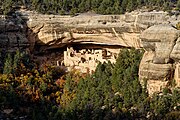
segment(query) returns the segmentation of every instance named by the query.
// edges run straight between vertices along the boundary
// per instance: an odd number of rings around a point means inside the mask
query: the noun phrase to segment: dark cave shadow
[[[41,40],[39,39],[38,34],[40,32],[35,32],[32,30],[37,28],[32,28],[28,27],[27,21],[28,23],[29,19],[28,15],[21,15],[23,13],[19,13],[19,17],[20,15],[23,20],[24,21],[24,25],[26,28],[26,38],[28,39],[29,43],[29,52],[31,56],[32,59],[36,61],[39,65],[40,68],[45,65],[48,65],[58,67],[65,70],[64,71],[64,72],[68,70],[67,69],[64,65],[61,64],[63,60],[64,54],[65,53],[63,53],[66,47],[66,45],[60,46],[62,47],[54,48],[49,48],[51,47],[50,44],[52,43],[45,43]]]

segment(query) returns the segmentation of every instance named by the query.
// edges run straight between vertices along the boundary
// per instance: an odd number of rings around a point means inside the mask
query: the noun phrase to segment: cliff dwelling
[[[64,61],[61,63],[64,65],[69,69],[67,70],[76,69],[77,69],[84,73],[88,72],[93,73],[91,72],[95,71],[96,67],[100,61],[101,63],[110,61],[111,63],[115,63],[120,49],[120,46],[107,46],[89,45],[82,45],[80,46],[69,46],[68,45],[67,50],[64,51]]]

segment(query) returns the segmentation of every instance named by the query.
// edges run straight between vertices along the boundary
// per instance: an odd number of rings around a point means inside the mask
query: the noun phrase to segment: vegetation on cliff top
[[[16,7],[19,6],[25,6],[30,9],[33,10],[35,10],[42,13],[53,14],[72,14],[85,12],[89,11],[93,11],[100,14],[121,14],[125,12],[129,12],[136,9],[141,8],[145,8],[163,10],[170,10],[176,8],[178,11],[180,8],[180,0],[0,0],[0,8],[1,14],[6,14],[11,11],[13,7],[12,6]]]
[[[0,119],[21,119],[46,120],[44,119],[57,120],[61,119],[64,120],[84,120],[109,119],[107,120],[132,119],[179,119],[180,115],[180,108],[179,104],[180,98],[180,91],[177,89],[173,90],[165,89],[162,95],[155,94],[152,98],[147,96],[146,88],[142,88],[138,80],[138,68],[143,52],[139,50],[131,49],[133,50],[123,49],[120,53],[116,63],[115,64],[107,63],[99,63],[95,71],[92,75],[88,74],[83,74],[76,70],[74,70],[68,73],[64,74],[62,69],[46,65],[41,67],[32,61],[26,52],[7,53],[1,52],[0,57],[2,68],[1,66],[0,83]]]

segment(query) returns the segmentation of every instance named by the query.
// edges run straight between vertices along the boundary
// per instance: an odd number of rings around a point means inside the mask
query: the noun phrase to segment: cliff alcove
[[[74,63],[70,64],[64,59],[66,51],[72,47],[76,51],[80,51],[78,54],[84,49],[90,49],[91,52],[97,49],[104,51],[108,51],[109,48],[117,54],[118,50],[125,47],[129,48],[133,47],[138,48],[142,48],[146,51],[142,60],[139,71],[139,75],[140,81],[145,78],[155,83],[159,80],[164,82],[155,84],[159,86],[156,88],[152,88],[151,92],[159,91],[162,86],[166,86],[168,80],[176,78],[177,86],[179,85],[178,74],[177,70],[179,65],[178,61],[179,41],[179,31],[173,27],[179,22],[179,16],[169,16],[167,12],[158,11],[146,12],[135,12],[127,13],[123,15],[96,15],[92,14],[72,16],[48,15],[44,15],[31,11],[24,10],[20,10],[15,13],[20,16],[21,19],[25,21],[25,27],[18,30],[13,28],[20,28],[21,24],[17,25],[10,21],[8,22],[1,22],[2,30],[7,30],[6,34],[8,34],[8,39],[4,39],[4,34],[0,37],[3,37],[2,43],[10,43],[10,48],[15,49],[14,45],[25,48],[28,48],[33,58],[37,60],[42,64],[60,65],[62,64],[72,66],[76,65]],[[26,33],[19,35],[19,31],[26,31]],[[81,50],[76,49],[81,46]],[[90,62],[92,58],[93,57],[89,57]],[[88,65],[82,69],[88,68]],[[79,63],[75,66],[79,67]],[[114,54],[110,52],[107,54]],[[113,57],[112,61],[115,59]],[[102,23],[106,22],[106,24]],[[2,45],[2,47],[6,45]],[[81,60],[78,62],[82,62]]]

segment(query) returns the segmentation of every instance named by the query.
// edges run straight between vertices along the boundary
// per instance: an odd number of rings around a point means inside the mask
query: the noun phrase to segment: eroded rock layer
[[[1,17],[0,21],[0,32],[1,48],[5,48],[11,51],[15,51],[17,49],[24,49],[29,48],[32,54],[36,54],[36,59],[43,63],[49,60],[50,62],[54,61],[54,64],[59,64],[64,60],[63,51],[66,51],[66,47],[77,47],[85,45],[85,49],[77,50],[77,54],[74,54],[77,56],[81,53],[81,58],[86,55],[80,51],[82,50],[91,51],[93,54],[93,46],[96,45],[96,49],[100,49],[104,46],[108,46],[112,49],[116,49],[120,47],[127,47],[144,48],[146,52],[145,53],[141,62],[139,70],[139,77],[142,84],[143,80],[147,80],[148,86],[148,90],[150,94],[159,91],[164,87],[168,85],[171,80],[175,79],[177,86],[180,86],[180,80],[179,63],[180,55],[179,53],[180,49],[180,45],[179,30],[176,29],[175,26],[180,20],[180,16],[169,16],[167,12],[158,12],[154,11],[150,12],[135,12],[127,13],[123,15],[99,15],[90,13],[82,14],[75,16],[46,15],[42,15],[35,12],[29,11],[20,11],[16,12],[14,20],[5,19]],[[71,56],[67,57],[70,62],[65,61],[65,65],[67,63],[73,62],[73,65],[81,65],[82,59],[77,62],[69,59],[70,58],[75,58]],[[96,63],[89,57],[84,57],[89,65],[91,62]],[[38,56],[40,52],[41,53],[45,54],[43,55]],[[47,51],[52,51],[48,54]],[[89,49],[86,49],[87,45]],[[92,68],[95,69],[95,66]]]
[[[46,49],[60,48],[68,44],[74,43],[89,44],[117,45],[128,47],[133,47],[138,48],[142,47],[139,37],[142,31],[146,30],[150,26],[158,24],[177,24],[179,17],[177,16],[170,16],[165,12],[136,12],[128,13],[124,15],[100,15],[88,13],[72,17],[70,16],[48,15],[42,15],[26,11],[22,12],[21,10],[22,17],[28,18],[27,24],[29,28],[29,39],[33,47],[35,43],[42,46],[47,45]]]
[[[154,93],[155,92],[160,92],[163,88],[169,86],[167,85],[172,84],[174,78],[176,80],[177,88],[179,85],[179,65],[178,67],[179,61],[179,55],[177,51],[178,51],[180,31],[170,25],[166,25],[162,24],[163,25],[159,25],[153,26],[149,28],[142,33],[140,37],[141,37],[142,45],[146,51],[141,61],[140,67],[139,70],[139,77],[142,84],[144,80],[148,80],[147,81],[148,86],[147,87],[150,94]]]
[[[6,18],[4,17],[6,16],[0,16],[0,42],[1,42],[0,44],[0,48],[5,50],[12,51],[12,52],[17,50],[18,49],[25,49],[29,47],[29,42],[27,38],[26,37],[26,28],[24,24],[22,22],[20,18],[17,18],[17,16]]]

